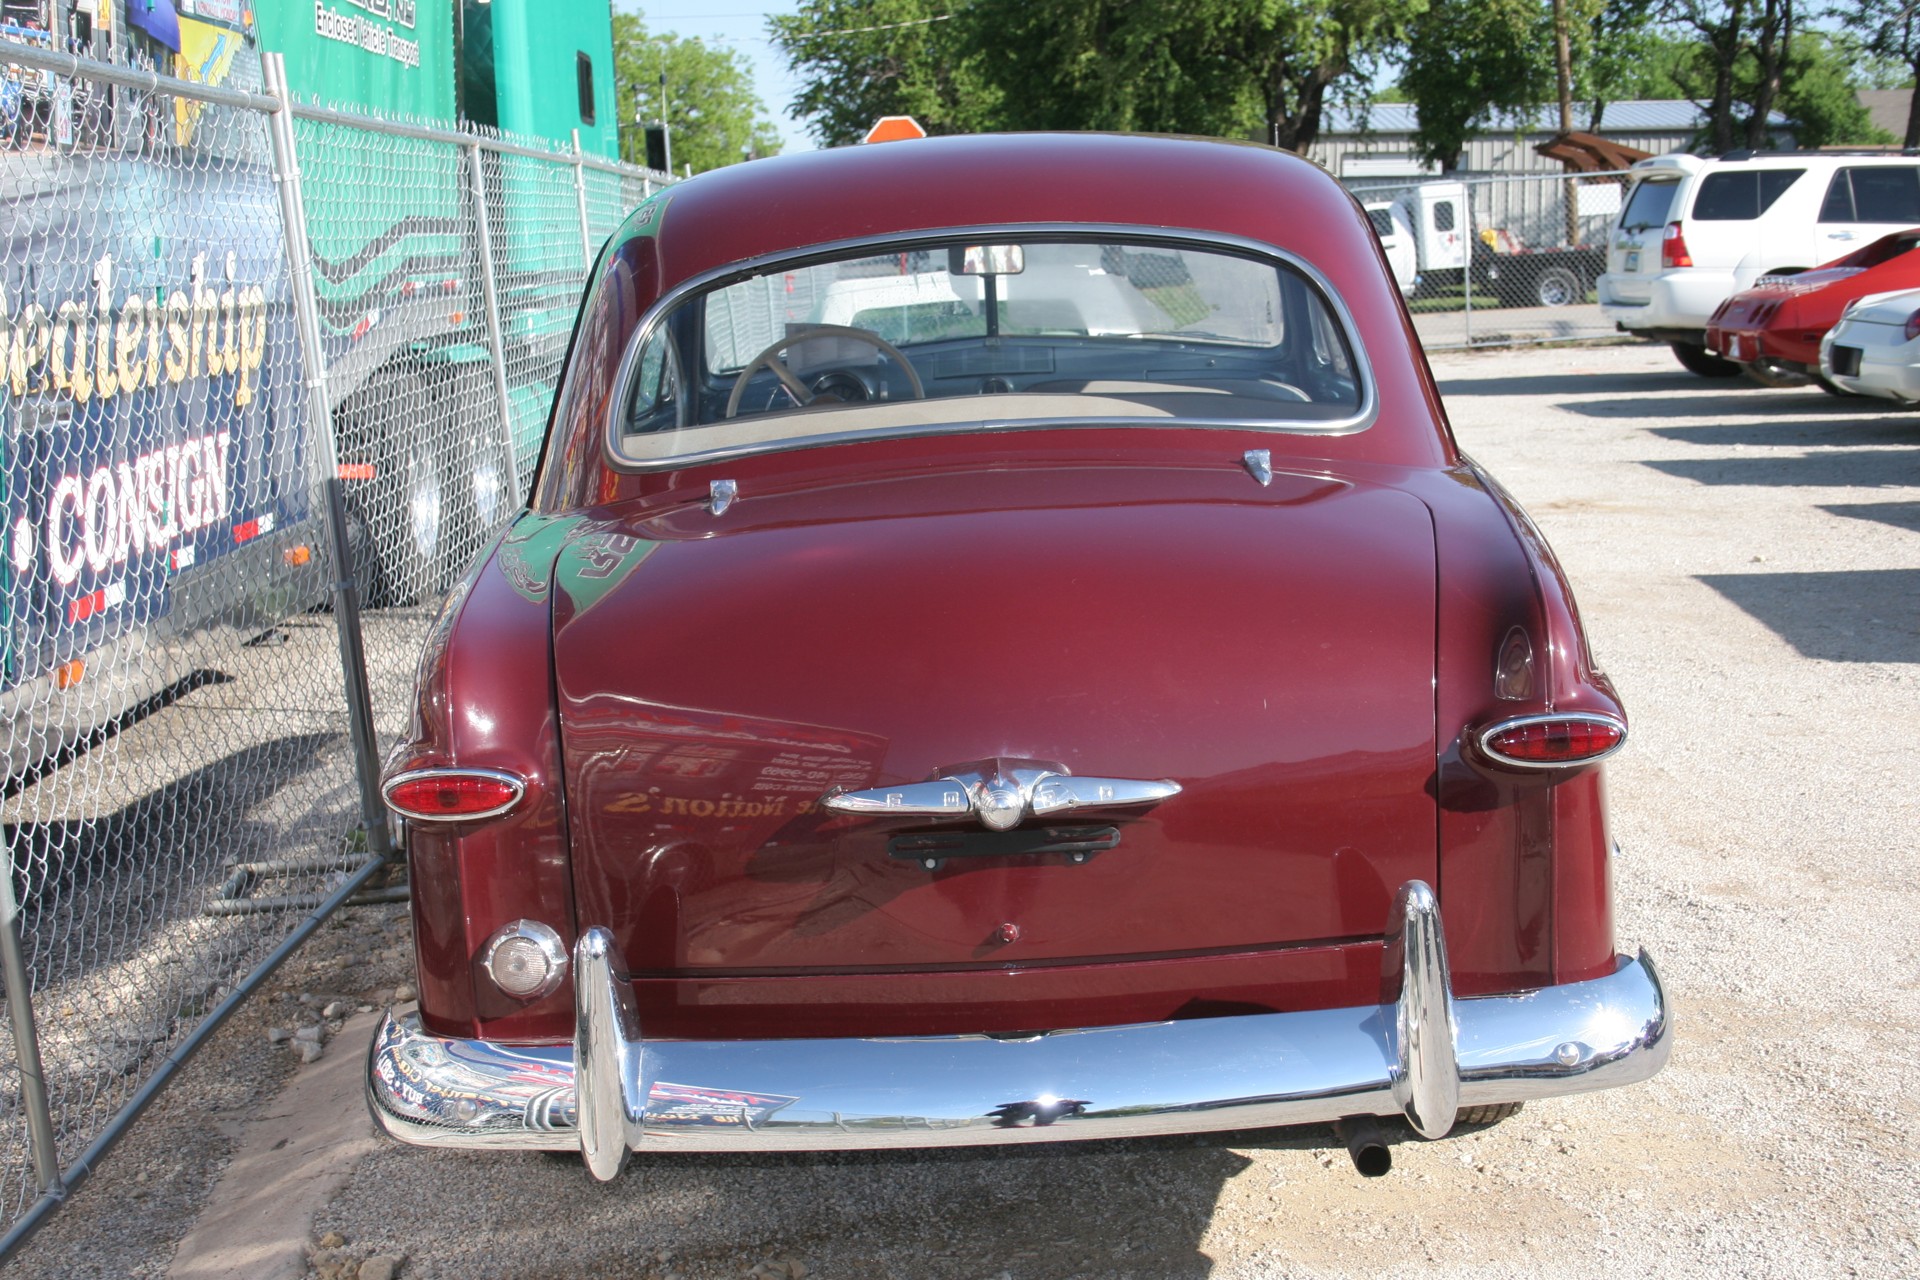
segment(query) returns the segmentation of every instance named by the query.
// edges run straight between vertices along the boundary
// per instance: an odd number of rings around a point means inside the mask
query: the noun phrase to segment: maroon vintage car
[[[1834,395],[1850,394],[1821,376],[1820,343],[1850,303],[1869,295],[1920,288],[1920,228],[1887,235],[1841,258],[1800,274],[1762,276],[1753,286],[1722,303],[1708,322],[1706,345],[1710,351],[1742,367],[1750,377],[1768,386],[1796,386],[1812,381]]]
[[[629,1151],[917,1146],[1105,1137],[1343,1121],[1369,1168],[1383,1155],[1371,1117],[1403,1115],[1429,1138],[1535,1099],[1644,1080],[1668,1054],[1667,1006],[1651,963],[1614,951],[1602,768],[1626,729],[1550,550],[1516,503],[1457,449],[1402,302],[1360,207],[1312,163],[1264,147],[1157,138],[1004,135],[865,146],[737,165],[662,191],[628,218],[591,273],[530,504],[456,587],[425,650],[415,722],[385,781],[407,826],[421,998],[379,1029],[368,1076],[373,1113],[400,1140],[453,1147],[581,1149],[595,1176],[614,1177]]]

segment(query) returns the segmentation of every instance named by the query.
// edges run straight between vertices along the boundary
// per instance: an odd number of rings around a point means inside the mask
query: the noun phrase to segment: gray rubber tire
[[[1699,376],[1714,378],[1730,378],[1740,376],[1743,371],[1741,365],[1720,358],[1707,352],[1703,344],[1675,342],[1669,344],[1677,360],[1689,371]]]
[[[414,370],[398,364],[381,368],[336,410],[336,430],[342,461],[373,461],[374,477],[348,490],[353,515],[364,523],[366,542],[356,550],[355,574],[364,600],[371,607],[406,605],[431,598],[445,589],[451,577],[452,549],[448,535],[451,486],[443,453],[445,432],[421,421],[432,405],[427,382]]]
[[[1583,301],[1585,292],[1576,273],[1567,267],[1555,266],[1542,271],[1535,280],[1534,291],[1537,304],[1543,307],[1556,307],[1570,305]]]
[[[1460,1108],[1456,1115],[1455,1126],[1487,1126],[1501,1122],[1522,1110],[1524,1104],[1519,1102]]]

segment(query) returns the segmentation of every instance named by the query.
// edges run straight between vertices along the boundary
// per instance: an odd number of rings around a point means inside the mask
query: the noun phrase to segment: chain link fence
[[[1598,311],[1594,284],[1606,268],[1607,240],[1624,191],[1625,171],[1570,175],[1459,176],[1415,182],[1346,184],[1374,225],[1425,346],[1430,349],[1592,339],[1614,336],[1616,329]]]
[[[0,690],[7,767],[0,816],[9,874],[0,880],[0,962],[9,1013],[0,1023],[0,1206],[3,1260],[83,1176],[199,1043],[327,915],[351,899],[402,897],[376,784],[378,743],[402,731],[418,644],[446,586],[523,499],[584,276],[598,245],[663,176],[535,142],[353,115],[295,101],[271,56],[214,89],[0,39],[0,492],[7,524],[0,574]]]

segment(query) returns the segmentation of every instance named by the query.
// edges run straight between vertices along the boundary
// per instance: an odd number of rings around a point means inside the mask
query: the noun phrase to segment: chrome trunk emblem
[[[972,817],[992,831],[1010,830],[1028,817],[1046,817],[1079,810],[1155,804],[1182,791],[1174,781],[1072,776],[1064,765],[1040,761],[998,758],[940,771],[933,780],[899,786],[853,791],[835,788],[822,795],[822,805],[831,812],[862,816],[915,817],[954,821]]]

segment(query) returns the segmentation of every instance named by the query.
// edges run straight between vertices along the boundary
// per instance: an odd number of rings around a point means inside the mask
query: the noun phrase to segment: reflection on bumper
[[[643,1040],[623,965],[606,930],[590,929],[575,949],[578,1018],[575,1044],[521,1046],[442,1038],[424,1031],[413,1013],[389,1014],[375,1037],[368,1070],[368,1101],[381,1128],[403,1142],[452,1147],[582,1150],[597,1177],[615,1176],[630,1150],[752,1150],[917,1147],[1142,1136],[1329,1122],[1354,1114],[1406,1115],[1420,1133],[1437,1138],[1451,1128],[1456,1108],[1585,1092],[1645,1080],[1664,1065],[1670,1046],[1666,998],[1649,958],[1619,956],[1615,971],[1602,978],[1512,995],[1454,999],[1448,983],[1438,914],[1430,889],[1416,880],[1401,889],[1385,952],[1385,1000],[1381,1005],[1061,1031],[1018,1040],[982,1036],[700,1042]]]

